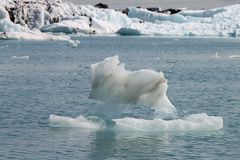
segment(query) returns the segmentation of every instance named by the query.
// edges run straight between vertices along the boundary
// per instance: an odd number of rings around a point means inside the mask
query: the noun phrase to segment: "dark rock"
[[[99,8],[108,9],[109,7],[107,4],[99,3],[95,5],[94,6],[94,7]]]
[[[162,11],[160,11],[160,13],[164,13],[175,14],[181,11],[181,9],[174,9],[170,8]]]
[[[127,8],[123,10],[122,9],[122,13],[128,15],[129,9]]]
[[[5,9],[8,11],[10,19],[12,22],[15,22],[14,12],[15,8],[11,8],[7,9],[9,8]]]
[[[149,7],[151,8],[147,8],[147,10],[154,12],[160,12],[160,8],[158,7]]]
[[[92,27],[92,19],[93,18],[89,17],[89,26]]]

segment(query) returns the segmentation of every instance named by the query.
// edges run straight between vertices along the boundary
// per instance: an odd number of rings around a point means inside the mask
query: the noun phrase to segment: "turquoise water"
[[[26,41],[0,41],[0,153],[0,159],[94,159],[238,159],[240,155],[240,121],[240,58],[230,58],[231,55],[240,55],[240,39],[224,38],[171,38],[137,37],[74,37],[82,42],[77,48],[72,48],[70,44],[63,42],[50,41],[46,42]],[[163,71],[168,81],[168,96],[177,109],[180,116],[203,112],[213,116],[222,116],[224,120],[224,128],[218,131],[206,132],[144,132],[105,130],[98,131],[74,128],[49,128],[48,123],[49,114],[55,114],[64,116],[75,117],[79,115],[97,114],[100,102],[88,99],[90,88],[90,65],[112,55],[119,55],[121,61],[125,63],[127,69],[134,70],[149,68],[159,71]],[[135,116],[148,118],[149,112],[140,109]],[[118,116],[125,116],[118,112]],[[114,114],[109,110],[109,115]],[[216,52],[220,58],[215,56]]]

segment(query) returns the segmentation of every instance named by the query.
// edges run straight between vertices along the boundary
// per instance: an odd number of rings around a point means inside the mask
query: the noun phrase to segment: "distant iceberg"
[[[22,32],[27,36],[16,34],[16,39],[39,39],[35,37],[41,37],[40,39],[59,39],[52,35],[48,38],[45,34],[54,33],[77,34],[96,34],[101,35],[108,34],[131,35],[171,36],[239,36],[240,24],[240,4],[212,9],[198,10],[185,10],[172,14],[161,12],[155,12],[142,8],[135,8],[133,7],[127,8],[127,12],[118,10],[97,8],[90,5],[75,5],[69,2],[63,2],[60,0],[40,0],[36,1],[28,0],[4,0],[0,2],[0,32]],[[13,38],[15,34],[11,33],[9,38]],[[32,33],[37,31],[37,36]],[[2,36],[1,37],[6,39],[8,36]],[[44,34],[39,34],[42,32],[48,32]]]
[[[219,8],[203,10],[184,10],[176,14],[167,15],[160,13],[154,13],[150,11],[143,9],[130,8],[129,13],[131,17],[139,18],[145,22],[140,24],[136,23],[133,23],[129,26],[125,27],[125,31],[129,33],[129,30],[137,30],[144,35],[149,35],[180,36],[239,36],[238,31],[240,27],[240,5],[238,4],[236,5]],[[124,34],[124,31],[119,33]]]

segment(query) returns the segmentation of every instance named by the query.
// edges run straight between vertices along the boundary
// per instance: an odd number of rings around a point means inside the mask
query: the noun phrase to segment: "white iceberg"
[[[223,129],[223,118],[221,117],[208,116],[206,113],[194,114],[181,118],[175,119],[176,110],[175,108],[166,95],[167,89],[167,81],[165,78],[163,73],[145,69],[134,71],[126,70],[124,64],[120,63],[118,55],[117,56],[109,57],[102,61],[95,64],[91,65],[91,89],[90,98],[99,99],[106,102],[114,102],[110,107],[114,108],[116,103],[144,104],[145,106],[153,108],[158,115],[152,119],[144,119],[129,117],[114,119],[110,118],[111,123],[110,128],[118,130],[156,131],[160,131],[164,132],[173,131],[181,131],[185,132],[194,131],[209,131]],[[109,127],[108,123],[99,117],[87,118],[81,115],[76,118],[64,117],[53,115],[49,116],[49,125],[52,127],[73,127],[86,128],[105,129]],[[164,117],[171,118],[170,120],[163,119]],[[103,117],[108,121],[107,116]]]
[[[117,102],[122,103],[131,103],[135,104],[140,103],[153,108],[159,112],[169,114],[173,114],[177,111],[168,98],[166,94],[167,90],[167,81],[164,76],[163,72],[158,72],[151,70],[143,69],[138,71],[134,71],[126,70],[124,64],[119,62],[119,56],[114,56],[105,59],[104,61],[91,65],[91,89],[90,98],[100,99],[100,100]]]

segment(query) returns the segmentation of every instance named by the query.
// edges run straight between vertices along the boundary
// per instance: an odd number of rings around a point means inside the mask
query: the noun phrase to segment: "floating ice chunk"
[[[168,120],[164,120],[159,118],[155,118],[152,120],[129,118],[113,119],[113,122],[115,122],[114,129],[119,130],[127,130],[148,131],[173,132],[177,132],[182,131],[180,132],[203,131],[211,131],[218,130],[223,128],[223,118],[221,117],[208,116],[206,113],[202,113],[198,114],[193,114],[181,119]],[[81,115],[75,118],[66,117],[54,115],[49,115],[49,126],[52,127],[76,128],[91,129],[105,129],[108,127],[106,122],[99,118],[94,116],[86,118]],[[111,125],[110,124],[111,128],[114,126]]]
[[[91,117],[88,119],[82,116],[81,115],[75,118],[65,117],[64,116],[50,115],[49,118],[49,126],[52,127],[67,127],[74,128],[74,127],[90,129],[98,129],[105,128],[105,122],[96,117]]]
[[[217,52],[216,52],[214,57],[217,58],[221,58],[218,54]]]
[[[151,131],[201,131],[209,131],[218,130],[223,128],[223,118],[221,117],[208,116],[206,113],[201,113],[199,114],[193,114],[189,116],[182,119],[169,120],[165,120],[158,118],[151,120],[140,119],[130,118],[114,119],[113,121],[117,122],[116,123],[116,127],[114,128],[121,130],[130,130]]]
[[[78,40],[70,40],[68,41],[72,46],[73,48],[77,47],[80,43],[80,41]]]
[[[100,99],[101,100],[122,103],[141,103],[153,108],[159,112],[169,114],[173,114],[177,111],[168,98],[166,94],[167,88],[167,81],[164,76],[163,72],[158,72],[151,70],[143,69],[138,71],[134,71],[126,70],[123,63],[120,63],[118,55],[111,57],[105,58],[105,60],[95,64],[91,65],[91,89],[90,98]]]
[[[234,58],[240,58],[240,55],[230,55],[229,58],[233,59]]]
[[[50,115],[49,120],[49,126],[54,127],[74,127],[96,129],[100,129],[113,128],[117,130],[126,130],[149,131],[160,131],[165,132],[172,131],[176,132],[183,131],[181,132],[198,131],[209,131],[223,129],[223,118],[221,117],[208,116],[206,113],[194,114],[188,116],[180,119],[173,119],[176,110],[172,103],[169,100],[166,94],[167,90],[167,81],[162,72],[157,72],[150,70],[143,69],[138,71],[130,71],[125,69],[125,65],[119,61],[118,55],[117,56],[109,57],[98,63],[91,65],[91,89],[90,97],[106,101],[122,103],[137,103],[144,104],[155,109],[153,120],[131,118],[129,117],[116,119],[117,113],[112,114],[112,108],[116,112],[120,112],[117,107],[113,108],[112,105],[104,108],[99,107],[100,110],[107,110],[107,113],[111,114],[115,119],[109,118],[108,116],[104,116],[104,120],[95,116],[89,117],[78,116],[77,118],[64,117],[55,115]],[[169,116],[169,120],[161,119]],[[98,112],[100,116],[104,111]],[[127,109],[125,113],[129,113]]]

